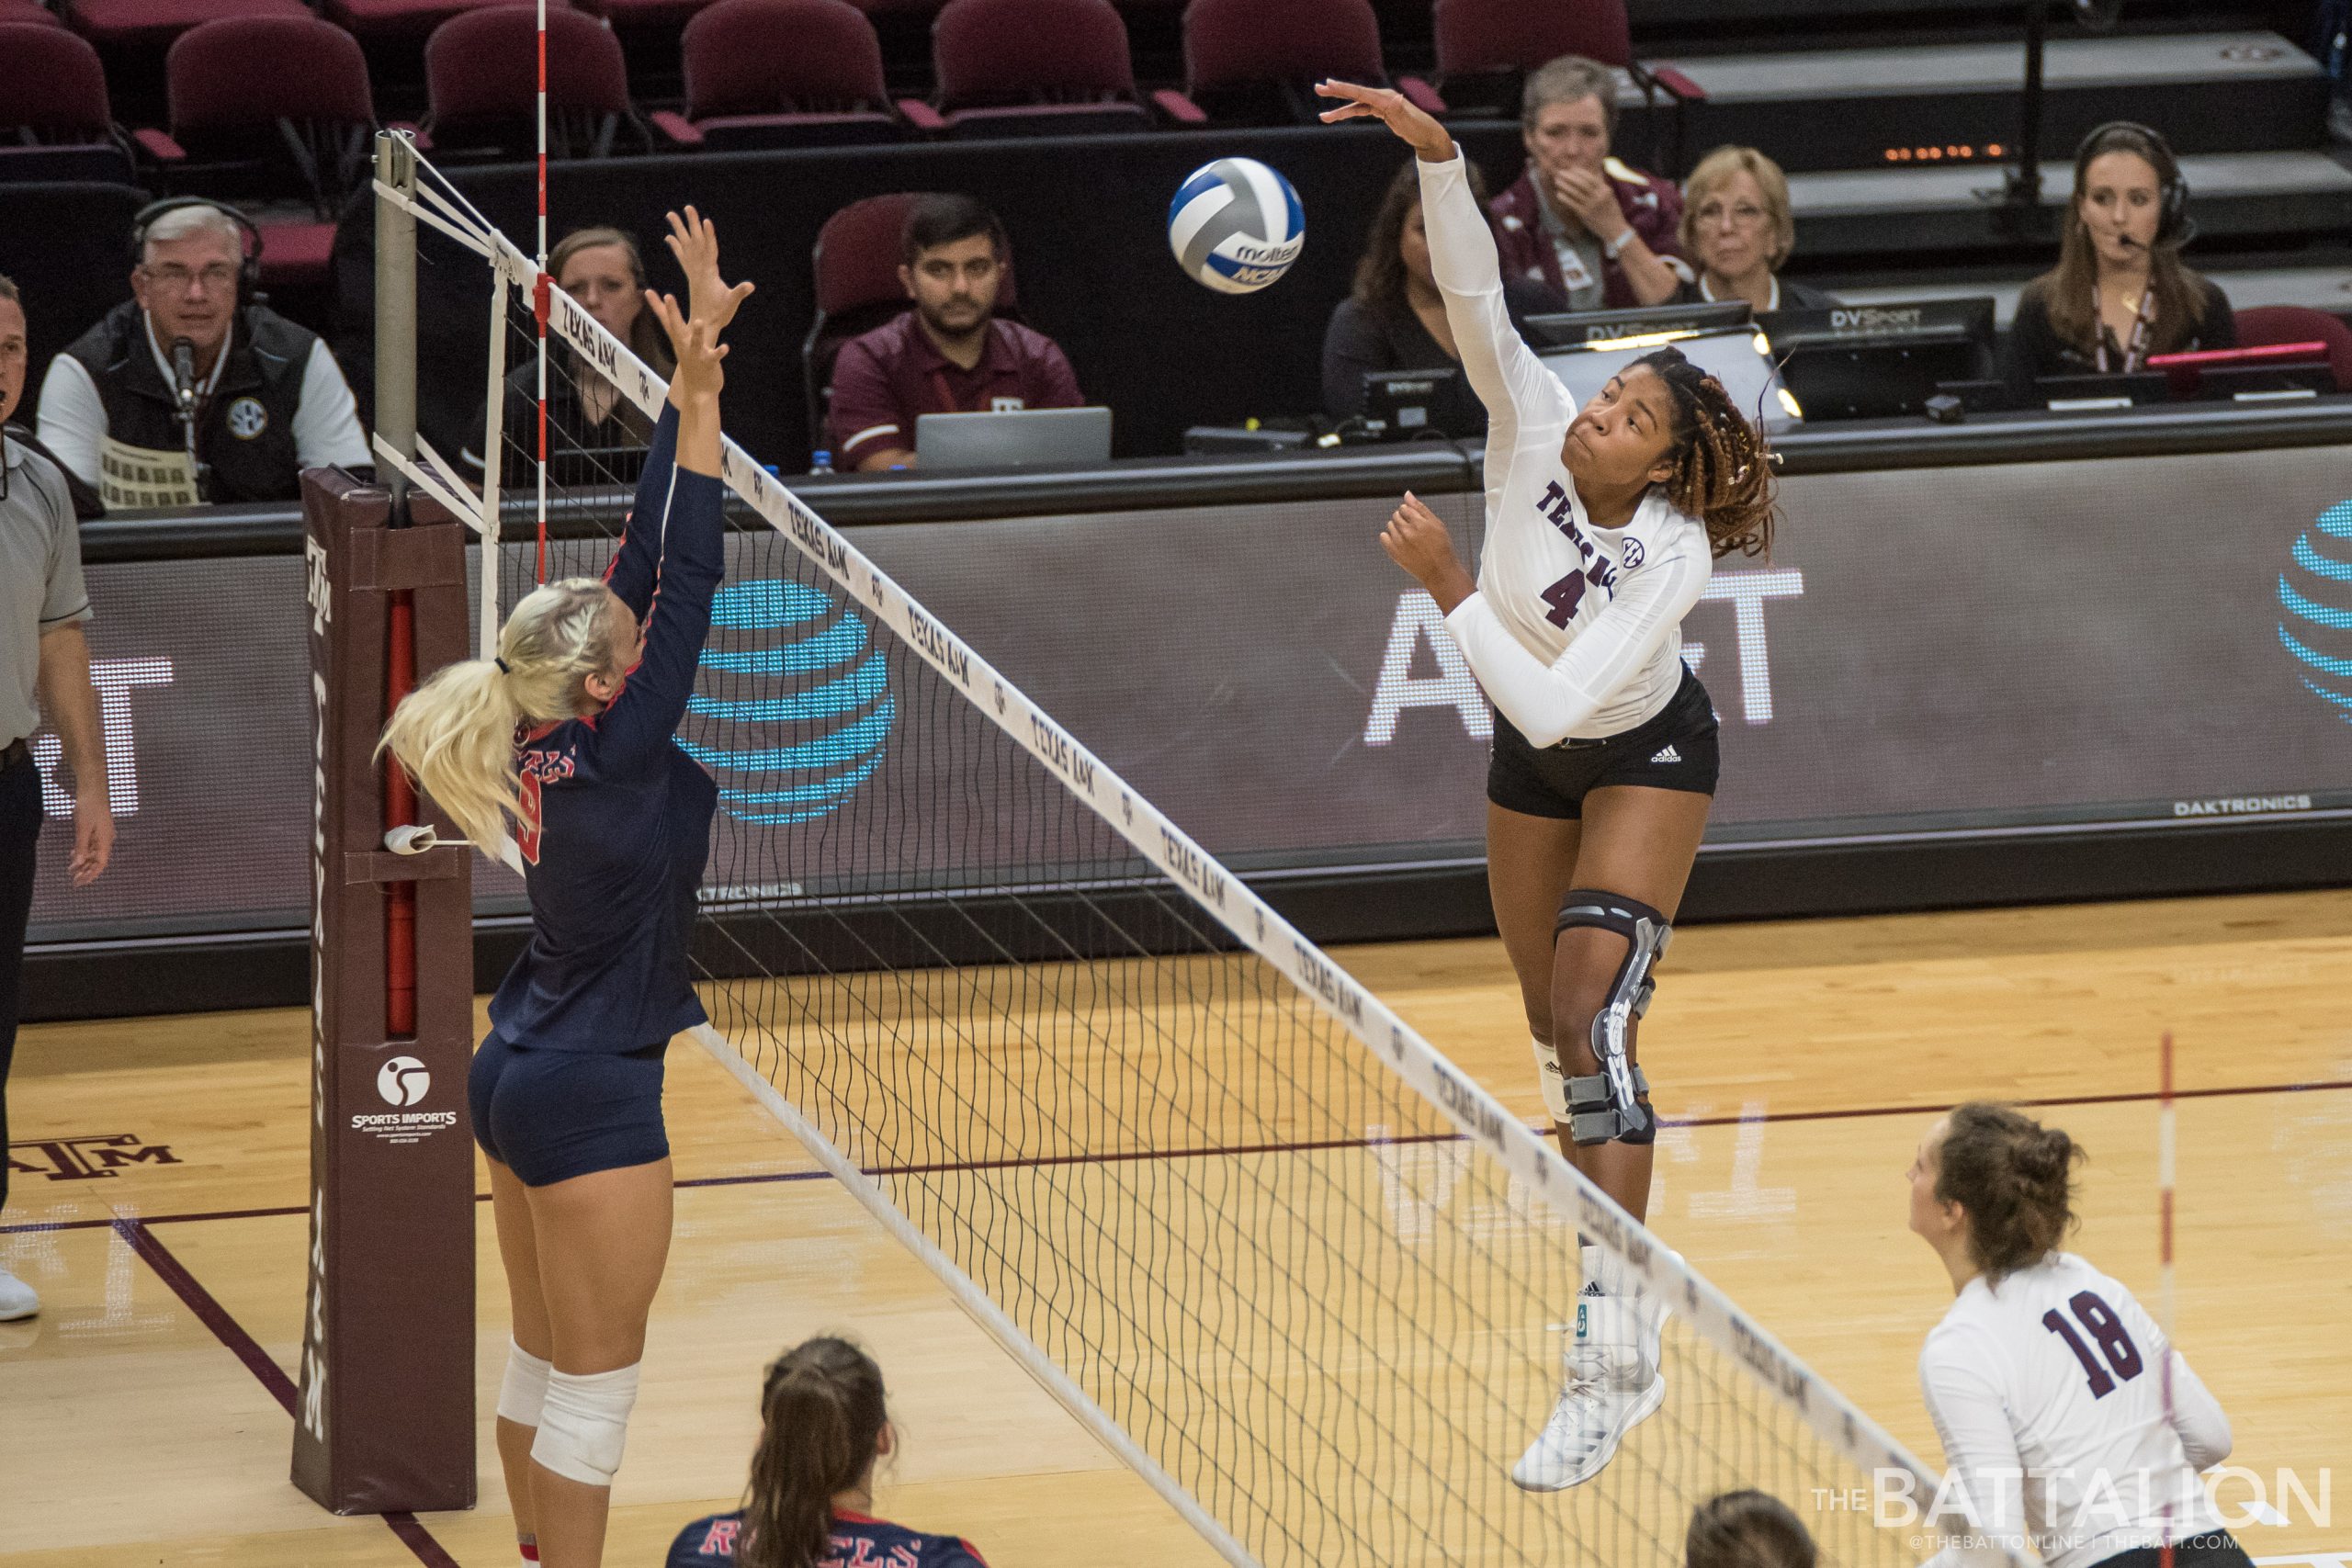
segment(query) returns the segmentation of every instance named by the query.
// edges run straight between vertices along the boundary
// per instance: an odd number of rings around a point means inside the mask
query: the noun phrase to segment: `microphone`
[[[177,400],[183,412],[192,412],[196,401],[194,346],[190,339],[182,335],[172,342],[171,352]]]

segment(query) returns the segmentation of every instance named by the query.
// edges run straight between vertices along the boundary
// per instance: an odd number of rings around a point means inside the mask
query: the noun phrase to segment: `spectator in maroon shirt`
[[[1594,61],[1568,54],[1550,62],[1529,76],[1522,98],[1522,139],[1530,159],[1522,176],[1491,202],[1504,276],[1547,283],[1565,297],[1574,311],[1659,305],[1695,276],[1678,252],[1682,197],[1673,182],[1632,168],[1610,154],[1617,114],[1615,73]]]
[[[830,418],[835,465],[847,471],[869,471],[915,465],[915,425],[920,414],[1077,407],[1084,402],[1069,361],[1052,340],[1028,327],[993,316],[1008,247],[1002,225],[989,209],[967,196],[927,197],[910,209],[903,233],[900,279],[914,308],[843,345],[834,365]]]

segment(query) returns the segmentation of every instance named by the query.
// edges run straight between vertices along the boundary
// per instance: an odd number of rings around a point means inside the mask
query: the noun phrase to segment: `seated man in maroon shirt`
[[[915,465],[916,420],[922,414],[1078,407],[1084,402],[1068,359],[1051,339],[1025,326],[993,317],[1008,244],[1001,224],[989,209],[966,196],[926,197],[910,209],[903,233],[900,279],[914,309],[844,344],[835,361],[830,417],[835,466],[845,471],[868,471]]]
[[[1652,306],[1668,299],[1696,275],[1678,254],[1682,196],[1671,181],[1634,169],[1611,154],[1617,113],[1615,75],[1609,68],[1578,55],[1555,58],[1528,76],[1522,99],[1522,140],[1530,159],[1522,176],[1490,203],[1504,276],[1546,283],[1564,296],[1574,311]]]

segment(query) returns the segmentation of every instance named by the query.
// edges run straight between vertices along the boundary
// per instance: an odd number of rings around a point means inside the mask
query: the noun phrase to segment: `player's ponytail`
[[[863,1483],[875,1461],[887,1416],[881,1371],[869,1356],[843,1339],[820,1336],[792,1348],[768,1368],[763,1393],[763,1431],[752,1462],[737,1553],[739,1568],[812,1568],[829,1557],[832,1497]]]
[[[1966,1213],[1971,1255],[1995,1283],[2008,1273],[2036,1265],[2056,1249],[2074,1224],[2074,1167],[2086,1156],[2064,1130],[2044,1126],[2010,1107],[1981,1100],[1960,1105],[1947,1118],[1945,1136],[1939,1151],[1935,1196],[1943,1202],[1961,1202]]]
[[[616,653],[607,589],[595,578],[572,578],[540,586],[516,604],[501,632],[498,659],[461,660],[442,669],[402,700],[384,730],[377,753],[389,750],[424,792],[447,813],[469,840],[493,855],[508,838],[507,820],[517,813],[514,732],[521,722],[546,723],[576,716],[583,705],[587,676],[610,670]]]
[[[1817,1551],[1812,1537],[1792,1509],[1780,1500],[1758,1490],[1738,1490],[1713,1496],[1695,1508],[1686,1534],[1685,1568],[1815,1568]]]
[[[1675,508],[1702,523],[1716,558],[1736,552],[1750,556],[1766,553],[1771,542],[1777,507],[1771,454],[1759,429],[1738,408],[1721,381],[1685,357],[1679,350],[1668,346],[1634,362],[1657,373],[1668,388],[1675,408],[1670,451],[1675,468],[1663,487]]]

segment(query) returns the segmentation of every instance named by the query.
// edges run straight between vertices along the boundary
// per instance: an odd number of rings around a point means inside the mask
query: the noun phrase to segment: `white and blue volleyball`
[[[1233,295],[1255,292],[1280,279],[1296,259],[1304,245],[1304,212],[1295,190],[1283,175],[1261,162],[1245,158],[1226,158],[1197,170],[1182,183],[1169,209],[1169,239],[1173,253],[1187,275],[1214,290]]]

